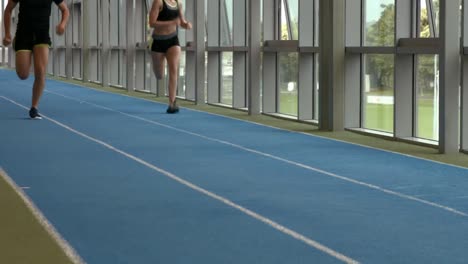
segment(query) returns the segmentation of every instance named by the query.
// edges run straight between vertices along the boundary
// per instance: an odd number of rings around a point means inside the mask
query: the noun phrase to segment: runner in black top
[[[53,2],[58,6],[62,14],[61,21],[56,27],[56,34],[63,35],[69,16],[69,12],[66,4],[64,0],[9,0],[4,12],[4,28],[5,32],[3,42],[5,46],[11,45],[12,39],[10,29],[12,11],[19,2],[19,16],[15,38],[13,41],[13,47],[16,52],[16,71],[19,78],[23,80],[28,78],[32,60],[34,57],[34,71],[35,79],[33,87],[32,101],[31,108],[29,112],[30,117],[34,119],[42,119],[37,110],[39,101],[44,89],[46,70],[48,62],[49,48],[51,41],[49,34],[49,24],[51,12],[51,6]]]
[[[162,79],[164,70],[165,60],[167,58],[169,73],[169,105],[166,113],[177,113],[179,110],[176,104],[176,94],[178,74],[179,62],[181,51],[179,43],[177,26],[180,26],[185,29],[191,29],[192,27],[191,23],[185,20],[183,13],[182,6],[177,0],[154,0],[149,16],[150,25],[153,29],[153,42],[151,47],[153,63],[153,70],[157,79]]]

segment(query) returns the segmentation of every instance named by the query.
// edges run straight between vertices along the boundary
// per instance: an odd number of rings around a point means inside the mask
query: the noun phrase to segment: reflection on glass
[[[7,63],[8,49],[7,47],[3,47],[3,45],[0,45],[0,64]],[[3,11],[6,6],[7,2],[8,1],[4,1],[0,14],[0,22],[4,21],[3,20]],[[3,27],[0,31],[0,40],[3,40]],[[3,22],[1,26],[3,26]],[[1,4],[1,0],[0,2]],[[4,55],[5,53],[5,57]]]
[[[96,26],[96,30],[95,43],[97,47],[101,42],[102,44],[102,14],[101,16],[102,12],[101,1],[97,1],[96,4],[97,4],[96,9],[96,20],[97,22],[95,26]],[[146,23],[147,20],[145,20],[145,25],[149,23]],[[147,16],[144,17],[147,19]],[[144,8],[143,11],[145,11]]]
[[[319,25],[320,18],[319,20],[320,13],[320,9],[319,0],[314,0],[315,2],[314,9],[315,7],[314,13],[314,17],[315,17],[314,21],[315,25],[314,32],[314,46],[319,46],[319,29],[320,23]]]
[[[120,46],[120,32],[124,30],[120,28],[120,19],[119,12],[120,8],[118,2],[116,1],[110,1],[109,4],[109,24],[108,33],[109,41],[111,46]]]
[[[73,45],[80,46],[82,37],[81,39],[82,30],[81,25],[82,27],[82,16],[81,3],[76,3],[72,6],[71,11],[72,15],[71,13],[72,37],[72,41]]]
[[[181,27],[179,27],[179,41],[181,46],[186,46],[186,30]],[[186,0],[178,0],[178,2],[182,5],[183,9],[184,15],[185,16],[187,8],[186,7]],[[193,21],[189,21],[192,22],[193,24]]]
[[[394,94],[394,55],[379,55],[369,54],[364,56],[363,100],[362,118],[363,122],[362,126],[365,128],[370,129],[388,132],[393,132]]]
[[[208,102],[208,72],[209,71],[205,70],[204,83],[204,101],[207,102]],[[205,52],[205,69],[208,69],[208,52]]]
[[[281,0],[281,25],[280,32],[282,40],[298,40],[298,25],[299,17],[298,0]]]
[[[186,56],[185,51],[182,51],[180,56],[179,71],[178,87],[177,92],[177,96],[185,98],[186,94],[186,89],[185,74],[186,60]]]
[[[261,4],[260,7],[260,28],[264,29],[263,28],[263,4]],[[263,34],[261,34],[261,40],[262,46],[264,41],[263,37]]]
[[[278,53],[279,80],[278,85],[279,85],[278,90],[279,94],[278,99],[278,107],[279,113],[288,115],[297,116],[298,112],[298,53]]]
[[[314,120],[318,120],[319,116],[319,57],[318,53],[315,57],[315,77],[314,79],[315,83],[313,89],[314,106],[313,117]]]
[[[288,8],[290,25],[291,29],[292,36],[292,40],[298,40],[298,31],[299,17],[298,0],[288,0],[287,2]]]
[[[438,66],[438,55],[419,55],[417,58],[417,73],[416,96],[416,137],[434,140],[438,140],[438,98],[439,84],[438,75],[439,71]]]
[[[420,0],[420,12],[419,33],[420,37],[425,38],[433,38],[439,36],[439,0],[433,0],[429,1],[429,6],[427,0]]]
[[[208,17],[208,0],[205,0],[205,11],[204,9],[205,15],[205,39],[204,37],[205,42],[207,41],[209,32],[208,31],[207,25]],[[195,22],[194,20],[193,22]]]
[[[365,15],[365,26],[364,39],[365,41],[364,46],[394,46],[394,39],[395,7],[395,0],[367,0],[365,7],[366,8]]]
[[[222,77],[221,86],[221,97],[220,99],[222,104],[232,105],[233,99],[232,93],[233,81],[233,52],[223,52],[222,55],[222,69],[221,79]]]
[[[221,46],[228,46],[232,45],[232,40],[233,34],[232,36],[233,28],[233,0],[223,0],[221,6],[221,13],[220,22],[221,22],[220,26],[221,32]]]

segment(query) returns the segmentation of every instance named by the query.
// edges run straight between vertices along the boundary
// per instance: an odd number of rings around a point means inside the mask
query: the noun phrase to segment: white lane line
[[[346,144],[358,146],[369,149],[372,149],[377,151],[390,153],[411,158],[414,159],[421,160],[444,165],[451,167],[468,170],[468,167],[465,167],[444,162],[421,157],[389,150],[379,148],[357,143],[347,141],[333,138],[310,133],[290,130],[260,123],[243,119],[233,117],[220,114],[213,113],[191,108],[184,108],[188,110],[201,113],[209,115],[217,116],[242,122],[253,124],[259,126],[266,127],[286,132],[293,133],[301,134],[310,137],[314,137]],[[144,98],[137,97],[125,94],[120,94],[115,92],[107,91],[79,84],[69,82],[61,80],[51,79],[53,81],[65,84],[79,87],[83,88],[100,93],[126,97],[136,100],[140,100],[150,102],[156,104],[163,105],[164,103]]]
[[[222,140],[213,138],[168,125],[127,113],[114,109],[82,100],[77,99],[57,93],[48,91],[50,93],[78,102],[86,104],[109,111],[114,112],[139,120],[190,135],[226,145],[252,153],[279,161],[305,169],[323,174],[327,176],[342,180],[351,183],[362,186],[404,199],[413,201],[450,212],[464,217],[468,217],[468,213],[443,205],[416,197],[417,196],[408,195],[372,184],[360,181],[333,173],[307,165],[270,154]]]
[[[37,207],[33,202],[15,182],[11,178],[0,166],[0,175],[14,190],[20,197],[26,205],[28,209],[32,212],[34,216],[48,233],[49,233],[59,246],[65,253],[68,258],[75,264],[86,264],[73,248],[58,232],[54,227],[47,219],[44,215]]]
[[[397,190],[410,189],[423,187],[423,186],[419,184],[417,185],[410,185],[396,186],[392,188],[395,190]]]
[[[273,228],[322,252],[327,254],[345,263],[356,264],[359,262],[336,251],[295,231],[284,226],[270,219],[237,204],[228,199],[207,190],[181,178],[169,172],[111,145],[100,140],[83,133],[68,126],[45,115],[41,114],[43,118],[69,131],[89,140],[105,147],[153,170],[158,172],[171,179],[196,191],[221,202],[231,207],[236,209],[249,216],[268,225]],[[18,106],[27,110],[29,108],[1,95],[0,97]]]

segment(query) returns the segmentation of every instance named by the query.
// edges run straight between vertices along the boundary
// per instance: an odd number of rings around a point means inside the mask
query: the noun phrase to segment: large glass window
[[[101,1],[96,1],[92,6],[91,12],[89,16],[88,15],[90,25],[89,32],[82,32],[89,35],[89,43],[90,47],[89,54],[89,63],[88,67],[90,68],[89,73],[89,81],[100,83],[101,81],[101,50],[102,38],[101,34],[102,30]]]
[[[110,84],[114,86],[123,87],[126,82],[126,50],[125,46],[126,42],[126,2],[121,0],[117,1],[109,1],[109,40],[111,48],[110,55],[110,59],[111,61],[109,73],[110,73]]]
[[[364,46],[393,46],[395,41],[394,42],[395,26],[395,0],[364,0],[365,4],[365,15],[364,22],[365,20],[364,31]]]
[[[82,9],[81,2],[76,0],[73,4],[72,11],[71,9],[72,14],[71,18],[72,30],[72,38],[73,46],[79,46],[81,45],[82,35]]]
[[[281,22],[280,35],[282,40],[298,40],[298,29],[299,19],[298,0],[281,0]]]
[[[6,62],[6,59],[4,53],[4,48],[1,42],[0,44],[0,63],[2,63],[2,64]],[[6,3],[3,3],[2,8],[0,14],[0,20],[1,24],[0,26],[3,26],[3,11],[6,5]],[[3,40],[3,30],[0,30],[0,40]],[[1,3],[3,2],[0,0],[0,4]]]
[[[177,96],[184,98],[186,97],[186,84],[185,80],[186,70],[186,52],[184,51],[181,52],[179,67],[179,76],[178,83]]]
[[[439,74],[438,63],[438,55],[417,55],[417,71],[416,94],[415,119],[416,119],[415,135],[416,137],[434,140],[438,140],[438,110],[439,87],[438,72]]]
[[[181,27],[179,27],[179,39],[181,47],[186,46],[186,30]],[[178,1],[183,7],[184,14],[185,12],[186,14],[187,9],[186,5],[186,1],[184,0],[178,0]],[[193,21],[191,21],[192,23],[193,25]],[[185,17],[185,13],[184,15]]]
[[[419,37],[425,38],[438,37],[439,35],[439,0],[419,0],[419,11],[420,9],[419,16]]]
[[[279,77],[278,86],[278,112],[282,114],[297,116],[298,112],[298,53],[278,53],[278,66],[279,68],[278,73]]]
[[[296,116],[298,115],[298,80],[299,54],[296,52],[277,52],[277,112],[281,114]],[[280,5],[281,14],[280,12],[279,38],[282,40],[299,40],[299,35],[298,27],[299,23],[299,17],[298,0],[281,0]]]
[[[414,115],[415,124],[414,127],[414,136],[420,138],[434,140],[438,140],[438,109],[439,87],[439,64],[437,55],[415,55],[416,66],[416,77]],[[424,38],[434,38],[439,36],[439,0],[418,0],[418,29],[419,37]]]
[[[187,52],[183,51],[181,53],[179,65],[179,75],[177,92],[177,96],[184,98],[186,97],[186,53]],[[186,34],[185,30],[183,28],[179,28],[180,32],[179,35],[180,39],[180,43],[182,46],[186,46],[186,38],[185,34]],[[183,7],[183,11],[187,13],[186,1],[184,0],[179,0]]]
[[[363,93],[362,125],[364,128],[393,133],[394,87],[394,55],[368,54],[364,56],[364,67],[363,88],[362,95]]]
[[[74,1],[73,5],[71,9],[72,39],[73,46],[72,51],[72,75],[74,78],[81,79],[82,71],[81,73],[82,65],[82,6],[80,1]]]
[[[313,88],[313,100],[314,104],[313,113],[313,118],[314,120],[318,120],[319,118],[319,56],[321,55],[317,54],[315,57],[315,79],[314,77],[315,82]]]
[[[233,101],[233,52],[224,52],[222,53],[221,78],[221,96],[220,100],[222,104],[232,105]]]
[[[221,38],[220,42],[221,46],[232,46],[233,30],[233,0],[225,0],[221,1],[221,14],[220,18],[221,22],[220,25],[221,35],[220,33]]]
[[[66,38],[65,33],[63,36],[59,36],[55,34],[55,26],[51,26],[54,24],[58,24],[61,18],[61,12],[59,8],[54,5],[56,4],[52,5],[51,16],[50,36],[53,38],[54,42],[52,43],[53,47],[57,48],[58,47],[65,48],[65,40]],[[70,34],[70,27],[71,22],[69,20],[68,24],[68,28],[66,30],[66,34]]]
[[[221,52],[220,55],[221,63],[220,86],[220,95],[219,102],[223,104],[229,105],[233,106],[233,60],[234,52]],[[220,46],[233,46],[233,0],[222,0],[220,7]]]

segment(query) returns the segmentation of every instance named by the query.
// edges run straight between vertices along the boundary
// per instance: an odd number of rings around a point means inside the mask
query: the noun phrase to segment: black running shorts
[[[180,45],[177,33],[175,34],[174,34],[162,36],[159,35],[153,36],[153,42],[151,47],[151,51],[161,53],[166,53],[168,49],[174,46],[180,46]]]
[[[13,43],[13,47],[16,52],[21,51],[32,51],[35,46],[45,46],[50,47],[51,43],[51,39],[49,34],[49,30],[38,30],[40,29],[35,30],[21,29],[17,30],[15,38]]]

